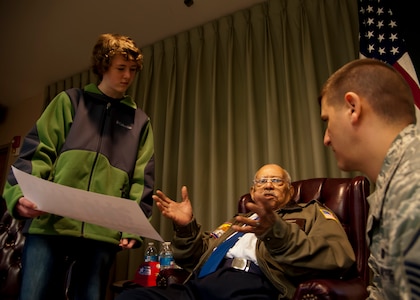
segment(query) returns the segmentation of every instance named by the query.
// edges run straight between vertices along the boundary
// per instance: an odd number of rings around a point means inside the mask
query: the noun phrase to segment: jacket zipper
[[[101,129],[98,143],[95,157],[91,170],[88,184],[87,191],[90,191],[90,188],[94,169],[96,165],[99,154],[100,149],[102,142],[103,133],[104,133],[105,122],[109,113],[111,105],[111,101],[107,102],[107,103],[102,115],[100,125],[101,123]],[[82,222],[81,235],[84,236],[84,232],[85,222]]]

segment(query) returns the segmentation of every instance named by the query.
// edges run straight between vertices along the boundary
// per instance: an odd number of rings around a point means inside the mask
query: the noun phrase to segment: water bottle
[[[144,260],[146,262],[157,262],[158,260],[158,253],[156,247],[154,246],[154,242],[149,242],[147,247],[145,251]]]
[[[140,264],[135,274],[133,281],[138,284],[142,286],[156,286],[156,281],[159,271],[158,253],[156,248],[153,242],[149,242],[146,248],[144,255],[144,262]]]
[[[171,242],[162,242],[162,244],[159,256],[160,270],[171,268],[173,268],[174,264],[173,252],[171,244]]]

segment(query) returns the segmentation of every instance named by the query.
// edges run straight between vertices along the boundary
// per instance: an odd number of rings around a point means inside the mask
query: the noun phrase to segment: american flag
[[[360,58],[374,58],[385,62],[391,65],[399,71],[409,84],[412,90],[417,110],[416,110],[419,128],[420,118],[420,90],[418,78],[414,66],[407,50],[400,23],[397,18],[396,11],[397,7],[391,7],[399,2],[396,1],[382,0],[359,0],[359,28]]]

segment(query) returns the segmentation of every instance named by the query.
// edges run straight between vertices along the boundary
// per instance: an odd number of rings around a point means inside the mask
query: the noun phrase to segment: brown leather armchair
[[[367,263],[369,252],[365,236],[368,210],[368,205],[366,199],[370,192],[370,184],[367,178],[360,176],[353,178],[315,178],[297,181],[292,183],[295,188],[294,200],[300,203],[316,199],[334,211],[340,220],[346,232],[355,252],[356,262],[353,269],[347,274],[346,278],[328,279],[321,278],[317,279],[313,279],[300,283],[296,291],[293,299],[318,300],[327,300],[366,299],[367,295],[367,286],[369,282],[369,269]],[[186,278],[186,274],[180,269],[168,269],[160,272],[156,283],[161,286],[173,283],[181,283]],[[238,212],[243,213],[247,211],[246,206],[247,202],[252,201],[249,194],[244,194],[240,199],[238,205]]]
[[[25,239],[21,231],[23,224],[12,217],[7,211],[5,202],[3,198],[0,198],[0,278],[0,299],[8,300],[17,299],[18,297],[21,269],[21,255]]]
[[[25,241],[24,235],[22,234],[23,222],[14,219],[7,211],[5,200],[0,197],[0,299],[5,300],[14,300],[18,299],[20,287],[21,275],[21,260],[22,252]],[[62,298],[69,299],[70,275],[73,262],[68,260],[69,266],[67,277],[64,283],[66,296],[65,294]]]

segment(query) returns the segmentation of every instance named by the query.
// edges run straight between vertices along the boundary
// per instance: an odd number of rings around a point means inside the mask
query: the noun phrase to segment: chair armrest
[[[357,299],[363,300],[367,298],[367,289],[363,281],[359,278],[355,278],[346,280],[332,279],[319,279],[309,280],[302,283],[298,286],[295,292],[293,299],[308,299],[329,300],[333,299],[346,300],[359,300]]]
[[[156,282],[157,286],[168,286],[172,284],[181,284],[186,280],[190,273],[184,269],[180,268],[171,268],[169,269],[165,269],[160,271],[156,279]]]

